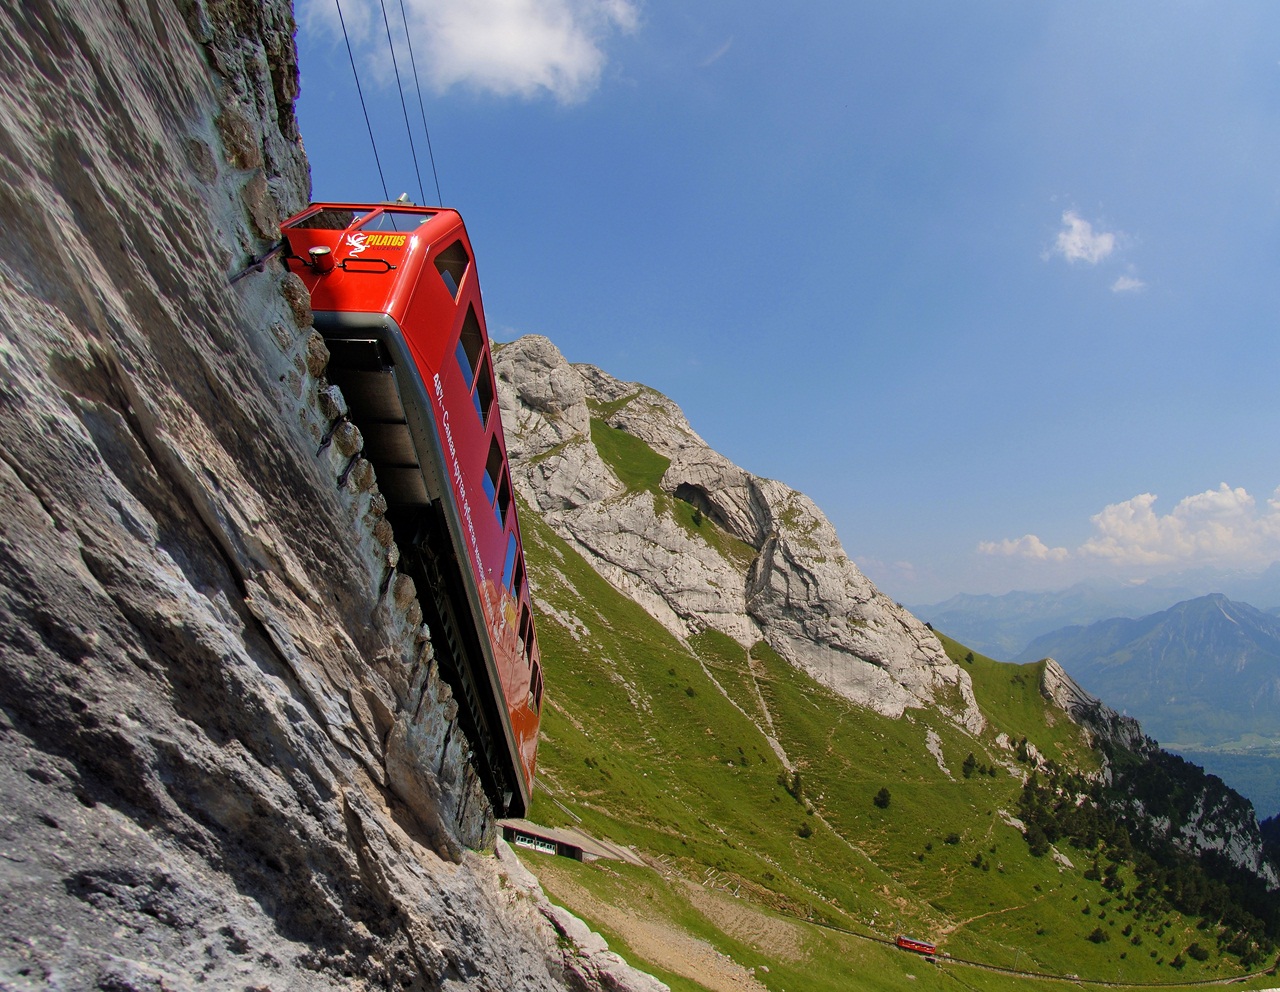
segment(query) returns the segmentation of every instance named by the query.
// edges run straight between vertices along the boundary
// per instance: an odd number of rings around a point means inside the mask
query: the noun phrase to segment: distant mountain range
[[[1165,610],[1178,603],[1212,593],[1221,593],[1236,601],[1257,604],[1272,616],[1280,615],[1280,561],[1260,573],[1205,569],[1180,573],[1139,585],[1100,582],[1080,583],[1060,591],[1014,591],[999,596],[960,594],[936,604],[908,606],[912,613],[949,635],[996,659],[1009,660],[1021,654],[1033,639],[1061,628],[1120,617],[1139,618]]]
[[[1034,639],[1014,660],[1026,662],[1051,656],[1088,690],[1137,719],[1155,739],[1229,780],[1253,799],[1263,813],[1280,807],[1280,617],[1215,594],[1178,603],[1174,607],[1138,619],[1120,618],[1062,628]]]

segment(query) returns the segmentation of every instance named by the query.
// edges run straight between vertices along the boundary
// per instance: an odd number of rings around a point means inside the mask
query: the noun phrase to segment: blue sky
[[[812,496],[834,522],[850,555],[894,599],[923,604],[955,593],[1062,587],[1085,577],[1139,581],[1194,567],[1258,569],[1280,557],[1280,279],[1280,4],[1269,2],[831,2],[788,5],[741,0],[689,4],[654,0],[404,0],[443,202],[463,211],[476,251],[492,335],[546,334],[568,356],[669,394],[710,444],[753,473],[779,479]],[[298,0],[302,93],[299,112],[317,199],[380,199],[383,193],[332,0]],[[341,0],[389,192],[422,200],[377,0]],[[387,0],[426,202],[437,202],[398,0]]]

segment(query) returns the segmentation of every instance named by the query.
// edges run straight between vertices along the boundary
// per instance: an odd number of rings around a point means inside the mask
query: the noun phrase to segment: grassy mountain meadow
[[[683,643],[602,578],[528,507],[521,507],[526,556],[536,593],[547,689],[532,818],[547,825],[574,826],[634,849],[648,867],[603,860],[584,864],[519,850],[550,896],[588,921],[625,958],[678,989],[832,990],[1026,987],[1029,977],[952,963],[935,964],[891,946],[898,933],[935,941],[946,955],[1003,969],[1109,982],[1181,984],[1242,975],[1274,963],[1274,948],[1247,943],[1216,920],[1183,914],[1161,899],[1137,895],[1141,883],[1131,861],[1104,838],[1032,854],[1018,819],[1028,747],[1067,772],[1094,773],[1101,760],[1078,727],[1039,694],[1041,665],[997,663],[943,637],[947,653],[968,670],[989,727],[977,737],[959,728],[936,710],[912,710],[896,721],[855,706],[797,670],[762,643],[746,649],[718,632],[707,630]],[[629,488],[654,492],[663,512],[722,549],[735,542],[692,507],[659,491],[666,459],[632,436],[597,422],[592,441]],[[1274,976],[1247,979],[1246,989],[1275,986]]]

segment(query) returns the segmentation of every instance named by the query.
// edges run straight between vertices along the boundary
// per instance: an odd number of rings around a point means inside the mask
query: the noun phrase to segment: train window
[[[540,667],[535,665],[531,685],[530,695],[532,698],[532,706],[535,711],[540,712],[543,690],[543,685]]]
[[[475,388],[473,394],[473,402],[480,417],[482,425],[487,425],[494,398],[494,388],[487,358],[485,358],[482,365],[477,374]]]
[[[509,535],[508,545],[501,583],[509,589],[513,588],[513,580],[516,574],[518,551],[518,546],[516,537],[514,533]]]
[[[531,664],[531,657],[530,653],[531,647],[530,639],[531,631],[531,619],[527,605],[522,605],[521,610],[521,617],[519,629],[519,636],[521,645],[521,649],[525,655],[527,664]]]
[[[486,495],[494,509],[499,525],[504,527],[510,502],[510,480],[504,471],[502,451],[495,436],[491,441],[483,484]]]
[[[456,299],[458,294],[459,287],[470,260],[467,252],[460,239],[441,252],[435,258],[435,265],[451,295]]]
[[[383,231],[404,232],[413,231],[431,218],[433,214],[418,212],[390,210],[385,210],[379,215],[363,225],[361,229],[365,231]]]
[[[455,352],[458,364],[464,375],[467,389],[471,390],[475,381],[475,375],[483,350],[483,336],[473,308],[469,307]]]
[[[501,470],[502,454],[495,437],[491,442],[483,482],[483,486],[488,500],[492,505],[497,493],[497,483]]]
[[[349,208],[325,208],[303,218],[289,226],[301,229],[330,230],[345,230],[350,227],[358,216],[367,216],[367,213],[358,215],[356,211]]]
[[[509,477],[504,471],[498,488],[497,499],[494,505],[496,515],[500,524],[505,525],[511,501],[511,489]]]

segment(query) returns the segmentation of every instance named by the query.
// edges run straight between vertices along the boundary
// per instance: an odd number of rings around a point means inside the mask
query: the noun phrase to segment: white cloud
[[[1055,251],[1071,263],[1082,261],[1094,266],[1112,254],[1116,247],[1117,237],[1115,233],[1094,230],[1093,225],[1073,211],[1069,210],[1062,214],[1063,229],[1056,236]]]
[[[1154,510],[1156,496],[1148,493],[1106,507],[1091,519],[1097,533],[1078,550],[1081,555],[1107,559],[1122,564],[1208,564],[1230,566],[1245,566],[1269,563],[1280,554],[1280,489],[1262,508],[1246,490],[1222,483],[1218,488],[1184,498],[1165,516]]]
[[[1145,282],[1133,276],[1121,276],[1114,281],[1111,287],[1113,293],[1123,293],[1142,291],[1146,286]]]
[[[731,35],[721,46],[699,63],[699,68],[706,68],[718,61],[727,54],[732,46],[734,39]]]
[[[565,103],[581,101],[597,86],[607,58],[602,46],[611,34],[636,30],[640,12],[635,0],[464,0],[455,3],[436,0],[405,0],[417,66],[438,92],[459,84],[497,95],[530,98],[546,93]],[[380,8],[371,0],[345,0],[341,9],[358,59],[373,63],[379,79],[385,81],[390,60]],[[306,27],[342,34],[332,0],[299,0],[299,18]],[[400,46],[404,28],[392,17],[392,34],[397,36],[397,59],[406,59]]]
[[[1261,506],[1245,489],[1221,483],[1220,487],[1183,498],[1168,514],[1157,513],[1157,496],[1148,492],[1108,506],[1090,518],[1095,533],[1072,553],[1065,548],[1050,548],[1036,535],[979,544],[978,551],[984,555],[1052,562],[1095,560],[1125,568],[1154,569],[1173,566],[1257,567],[1280,559],[1280,488]]]
[[[1006,539],[996,542],[983,542],[979,544],[978,551],[983,554],[1001,557],[1013,557],[1044,561],[1062,561],[1069,557],[1068,549],[1062,547],[1050,548],[1036,535],[1028,534],[1016,540]]]

